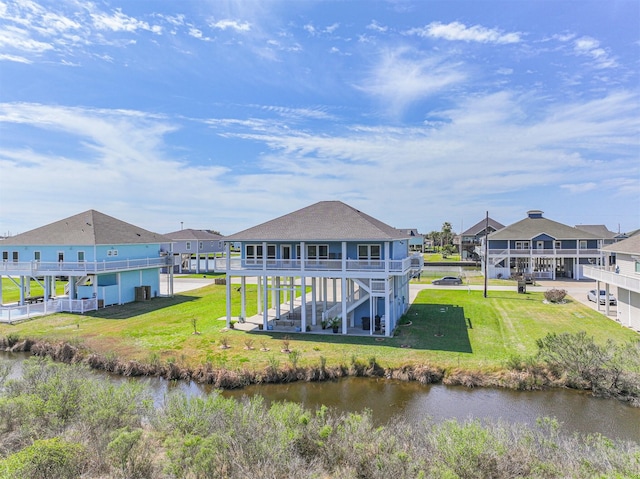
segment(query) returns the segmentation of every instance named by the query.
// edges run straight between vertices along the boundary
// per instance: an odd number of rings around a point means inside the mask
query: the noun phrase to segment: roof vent
[[[544,211],[538,210],[529,210],[527,213],[528,217],[531,218],[542,218],[543,212]]]

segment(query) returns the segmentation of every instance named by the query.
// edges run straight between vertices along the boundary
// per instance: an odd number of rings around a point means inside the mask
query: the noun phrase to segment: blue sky
[[[604,224],[615,232],[640,228],[640,1],[628,1],[252,1],[0,0],[0,235],[20,233],[92,208],[161,234],[184,228],[207,228],[230,234],[322,200],[341,200],[393,226],[429,232],[448,220],[458,232],[489,216],[507,225],[523,218],[529,209],[543,209],[547,218],[569,224]]]

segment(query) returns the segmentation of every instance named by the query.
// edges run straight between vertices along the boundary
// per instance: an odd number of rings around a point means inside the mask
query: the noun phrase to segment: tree
[[[448,245],[453,243],[453,238],[454,234],[452,230],[452,226],[450,222],[443,222],[442,229],[440,235],[441,247]]]

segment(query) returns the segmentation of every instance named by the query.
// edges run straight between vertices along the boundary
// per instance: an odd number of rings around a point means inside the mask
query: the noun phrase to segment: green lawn
[[[2,277],[2,303],[6,304],[9,303],[18,302],[20,297],[20,287],[8,278]],[[44,294],[43,288],[35,280],[31,280],[30,287],[31,296],[40,296]],[[66,283],[58,281],[56,284],[56,291],[58,295],[64,294],[64,287]]]
[[[290,348],[300,351],[299,365],[317,365],[323,356],[329,365],[349,364],[354,358],[365,362],[373,357],[384,367],[427,362],[443,366],[490,370],[501,367],[506,359],[515,354],[526,355],[536,353],[535,340],[551,332],[577,332],[583,330],[601,342],[609,338],[618,341],[637,340],[639,335],[575,301],[559,305],[543,303],[543,294],[489,291],[489,297],[484,299],[482,291],[424,290],[406,314],[405,321],[411,324],[398,327],[398,336],[391,338],[349,337],[331,334],[321,335],[291,334]],[[225,286],[212,285],[170,298],[156,298],[150,301],[103,309],[90,315],[57,314],[16,325],[0,325],[0,335],[17,334],[21,337],[63,340],[82,345],[96,352],[145,361],[158,360],[175,360],[187,366],[193,366],[210,360],[215,366],[261,368],[276,362],[285,363],[289,356],[280,352],[284,335],[271,332],[247,333],[236,330],[224,331],[225,321],[218,319],[225,315]],[[233,289],[232,315],[240,313],[240,294]],[[256,302],[247,302],[247,314],[255,314]],[[255,298],[255,285],[247,285],[248,298]],[[220,344],[222,337],[227,339],[231,348],[222,351]],[[193,334],[192,318],[197,320],[198,335]],[[245,349],[247,340],[253,340],[253,349]],[[269,348],[268,352],[259,351],[263,347]]]

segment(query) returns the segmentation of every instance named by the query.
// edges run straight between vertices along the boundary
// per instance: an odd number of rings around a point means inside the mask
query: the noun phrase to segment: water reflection
[[[285,384],[272,384],[248,387],[241,390],[222,391],[223,396],[239,399],[262,394],[267,404],[277,401],[290,401],[300,403],[307,408],[314,409],[324,405],[343,412],[357,412],[367,409],[371,410],[375,423],[381,425],[398,418],[414,423],[427,419],[437,422],[449,419],[465,420],[471,418],[486,419],[534,425],[539,417],[553,417],[563,424],[563,430],[569,433],[576,432],[586,434],[599,433],[612,438],[640,442],[640,408],[633,408],[616,400],[593,398],[587,393],[559,389],[543,391],[523,392],[498,389],[452,387],[441,385],[427,385],[391,380],[360,378],[347,378],[337,381],[317,383],[300,382]],[[180,391],[189,396],[200,396],[208,394],[214,390],[211,386],[182,381],[168,381],[158,378],[137,378],[132,380],[143,381],[150,390],[156,404],[161,405],[167,395],[173,391]],[[17,378],[21,372],[21,363],[28,355],[3,353],[0,357],[11,359],[14,365],[11,375]],[[96,371],[95,376],[116,382],[130,380],[102,372]]]

